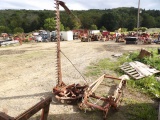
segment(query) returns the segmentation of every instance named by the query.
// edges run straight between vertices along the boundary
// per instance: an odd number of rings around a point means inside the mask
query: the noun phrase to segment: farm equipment
[[[137,35],[136,33],[132,33],[131,35],[129,34],[126,38],[125,36],[126,44],[151,44],[152,43],[152,39],[150,38],[149,34],[145,33],[142,33]]]
[[[88,42],[93,41],[97,41],[101,40],[102,35],[101,37],[100,32],[98,33],[94,33],[94,31],[85,29],[79,29],[77,30],[73,30],[74,35],[73,38],[76,39],[80,38],[81,42]]]
[[[56,31],[57,35],[56,33],[57,43],[57,75],[58,75],[57,77],[58,81],[57,79],[57,84],[53,89],[53,93],[54,93],[56,98],[61,101],[64,100],[68,103],[71,103],[80,99],[81,99],[84,93],[84,89],[88,86],[86,85],[82,86],[79,84],[73,84],[68,86],[62,81],[61,64],[61,58],[60,53],[62,53],[62,51],[60,49],[60,22],[59,9],[59,5],[61,5],[66,11],[66,12],[70,14],[71,13],[69,9],[67,7],[64,2],[56,0],[54,1],[56,1],[55,5],[56,3]]]
[[[66,11],[66,12],[70,14],[71,13],[65,4],[61,1],[55,0],[56,2],[56,26],[57,50],[57,85],[53,88],[53,92],[55,96],[59,101],[67,103],[74,103],[78,101],[80,102],[80,103],[79,107],[82,109],[87,107],[90,108],[96,108],[105,112],[105,118],[107,114],[109,109],[113,106],[116,110],[117,109],[120,99],[122,95],[123,88],[124,88],[126,84],[126,80],[117,78],[111,76],[105,75],[103,75],[90,85],[88,85],[87,80],[85,85],[75,84],[67,85],[62,81],[61,64],[61,58],[60,53],[61,53],[66,57],[62,51],[60,49],[60,24],[59,5],[61,5]],[[104,78],[108,78],[120,80],[119,86],[118,87],[115,92],[114,96],[102,97],[96,96],[94,92],[96,92],[95,91],[104,79]],[[96,104],[90,103],[89,100],[90,97],[95,98],[95,99],[104,101],[105,105],[104,106],[100,106]]]
[[[81,42],[87,42],[96,41],[100,41],[101,40],[101,36],[100,35],[90,34],[89,35],[81,36]]]
[[[140,36],[138,38],[138,42],[141,42],[143,44],[151,44],[152,43],[152,39],[150,38],[149,34],[145,33],[144,33],[140,34]]]
[[[73,30],[73,39],[77,39],[82,37],[83,36],[87,36],[88,32],[88,30],[86,29],[75,29],[77,30]]]
[[[123,90],[126,85],[126,81],[123,77],[122,79],[114,77],[104,74],[105,75],[103,75],[90,85],[89,86],[86,90],[83,96],[83,100],[82,101],[79,105],[79,108],[82,109],[86,110],[90,108],[91,109],[98,109],[104,112],[104,118],[106,118],[106,116],[110,108],[112,107],[117,110],[120,100],[121,97],[123,93]],[[95,92],[99,85],[103,82],[105,78],[112,79],[120,80],[120,82],[116,90],[115,91],[113,96],[110,95],[106,97],[97,96],[95,93]],[[98,105],[99,100],[100,101],[103,101],[103,104],[102,105]],[[94,98],[95,100],[96,98],[96,102],[94,103],[92,102]]]

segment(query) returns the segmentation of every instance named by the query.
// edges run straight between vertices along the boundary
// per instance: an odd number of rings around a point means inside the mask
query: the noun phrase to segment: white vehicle
[[[43,41],[42,36],[38,35],[36,36],[35,37],[35,41],[38,42],[42,42]]]

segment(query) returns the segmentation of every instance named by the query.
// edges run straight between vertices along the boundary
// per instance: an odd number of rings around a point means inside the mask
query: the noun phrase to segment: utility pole
[[[138,9],[137,22],[137,37],[138,35],[138,29],[140,26],[139,18],[140,8],[140,0],[138,2]]]

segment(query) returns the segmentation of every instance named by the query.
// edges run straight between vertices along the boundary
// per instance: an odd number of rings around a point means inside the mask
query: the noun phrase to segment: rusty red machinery
[[[88,85],[83,85],[83,86],[79,84],[75,84],[69,85],[68,86],[62,81],[61,64],[61,53],[62,51],[60,49],[60,22],[59,5],[61,5],[66,11],[66,12],[70,14],[71,13],[69,9],[67,7],[64,2],[58,0],[54,0],[56,1],[55,6],[56,4],[56,31],[57,35],[56,33],[57,41],[57,77],[58,81],[57,79],[57,84],[53,89],[53,93],[54,93],[56,98],[61,101],[64,100],[68,103],[68,102],[70,103],[78,100],[81,99],[84,93],[84,91],[87,86]]]
[[[106,118],[108,112],[111,107],[114,107],[112,108],[117,109],[120,101],[121,95],[122,97],[123,89],[125,88],[126,84],[126,80],[124,79],[122,79],[114,77],[104,74],[105,75],[103,75],[90,85],[85,92],[83,98],[82,102],[79,104],[79,108],[82,109],[87,110],[88,108],[93,109],[98,109],[104,112],[104,118]],[[106,78],[120,80],[120,82],[116,90],[115,91],[113,96],[110,95],[106,97],[101,96],[97,96],[95,93],[95,92],[99,86]],[[97,102],[93,103],[93,99],[95,99],[99,101],[103,101],[103,104],[99,106]],[[90,98],[92,98],[92,101],[90,101]]]
[[[53,92],[56,98],[60,101],[62,101],[66,103],[73,103],[78,101],[79,99],[80,101],[80,105],[78,106],[82,109],[89,108],[96,108],[105,112],[105,118],[110,108],[111,107],[115,107],[113,108],[117,109],[120,99],[122,95],[122,92],[126,84],[126,80],[117,78],[111,76],[105,75],[103,75],[90,85],[87,84],[82,86],[83,85],[77,84],[67,85],[62,81],[61,64],[61,55],[60,55],[62,52],[60,48],[60,20],[59,5],[60,5],[69,13],[71,13],[67,7],[64,3],[64,2],[58,0],[54,0],[56,1],[55,6],[56,4],[56,23],[57,41],[57,80],[57,85],[53,88]],[[120,82],[117,89],[116,88],[114,96],[102,97],[96,96],[94,92],[96,92],[95,91],[104,79],[104,78],[108,78],[120,80]],[[106,105],[102,106],[89,102],[89,98],[91,97],[100,100],[104,101]]]
[[[75,35],[74,39],[81,39],[81,37],[84,37],[82,36],[87,37],[89,33],[89,30],[87,29],[74,29],[76,30],[72,30],[74,35]]]

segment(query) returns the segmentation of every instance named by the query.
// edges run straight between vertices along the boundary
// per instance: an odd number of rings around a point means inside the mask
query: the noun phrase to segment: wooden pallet
[[[156,73],[160,72],[160,71],[157,70],[153,68],[151,68],[144,64],[140,62],[136,61],[128,63],[124,63],[124,64],[120,66],[120,69],[133,78],[137,80],[138,79],[140,79],[144,77],[152,75]]]

